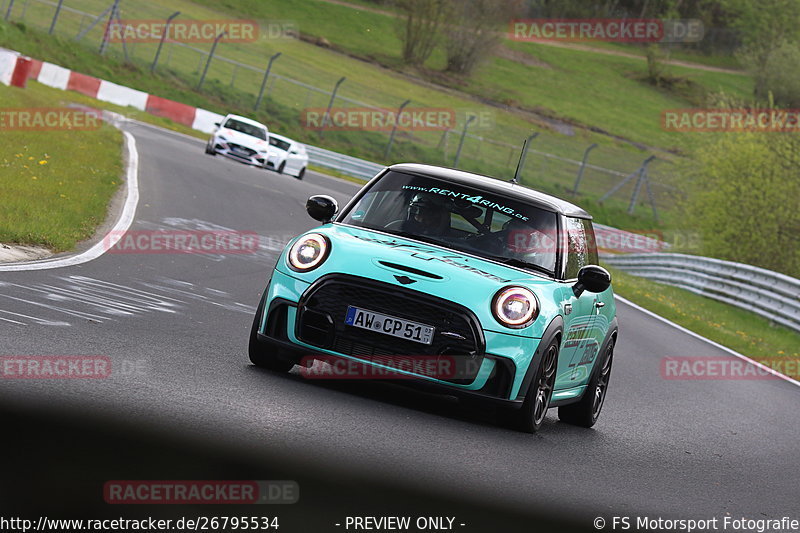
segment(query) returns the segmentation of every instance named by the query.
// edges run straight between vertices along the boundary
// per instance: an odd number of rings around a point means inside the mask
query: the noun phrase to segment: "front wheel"
[[[271,350],[265,345],[258,340],[258,332],[260,324],[264,311],[267,293],[265,292],[257,309],[251,329],[248,349],[250,361],[255,365],[259,367],[278,372],[287,372],[293,368],[294,363],[291,359],[282,357],[280,353],[276,350]]]
[[[559,419],[563,422],[587,428],[592,427],[598,419],[603,406],[607,391],[613,360],[613,351],[615,340],[611,339],[603,355],[599,368],[593,375],[580,401],[576,403],[560,407],[558,411]]]
[[[542,359],[531,383],[522,406],[516,414],[516,426],[522,431],[529,433],[535,433],[541,428],[547,412],[554,388],[555,382],[559,349],[559,339],[554,339],[543,352]]]
[[[286,161],[282,162],[278,168],[277,172],[280,174],[283,174],[285,169],[285,162]]]
[[[302,180],[305,174],[307,168],[303,167],[298,174],[297,177],[298,180]]]

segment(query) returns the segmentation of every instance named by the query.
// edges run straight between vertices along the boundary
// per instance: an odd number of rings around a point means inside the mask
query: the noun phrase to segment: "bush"
[[[747,133],[727,134],[698,149],[696,155],[700,164],[697,172],[692,173],[687,183],[687,221],[702,234],[702,254],[727,260],[742,262],[800,277],[800,212],[797,208],[800,203],[800,140],[793,134],[751,132]]]
[[[780,47],[771,53],[765,68],[765,85],[774,98],[776,104],[795,107],[800,107],[800,44],[785,41]]]

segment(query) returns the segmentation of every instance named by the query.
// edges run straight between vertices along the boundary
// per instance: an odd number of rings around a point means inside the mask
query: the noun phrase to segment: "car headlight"
[[[223,136],[221,135],[217,137],[217,139],[223,141],[223,142],[227,142],[227,139]]]
[[[294,243],[290,249],[288,255],[288,262],[290,267],[296,271],[308,271],[314,269],[325,261],[331,247],[328,238],[318,233],[313,233],[303,236]]]
[[[502,289],[495,295],[492,306],[492,310],[495,317],[501,324],[510,328],[520,329],[526,327],[538,316],[539,310],[539,305],[536,296],[529,290],[522,287],[514,286]]]

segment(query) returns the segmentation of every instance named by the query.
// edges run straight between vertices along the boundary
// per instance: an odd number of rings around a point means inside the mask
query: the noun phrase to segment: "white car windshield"
[[[250,124],[234,119],[228,119],[225,123],[224,128],[230,129],[262,140],[266,140],[267,134],[263,128]]]
[[[270,145],[284,151],[288,151],[291,145],[290,143],[276,138],[274,137],[270,137],[269,142]]]

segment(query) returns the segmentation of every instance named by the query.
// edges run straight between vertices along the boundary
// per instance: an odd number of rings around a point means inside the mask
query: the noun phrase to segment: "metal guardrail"
[[[309,158],[309,163],[335,170],[346,175],[368,180],[385,168],[385,166],[350,156],[308,145],[305,145]]]
[[[602,259],[610,265],[632,274],[679,287],[690,291],[758,314],[776,323],[800,332],[800,280],[772,271],[744,264],[697,256],[672,253],[651,253],[619,255],[603,254]]]

